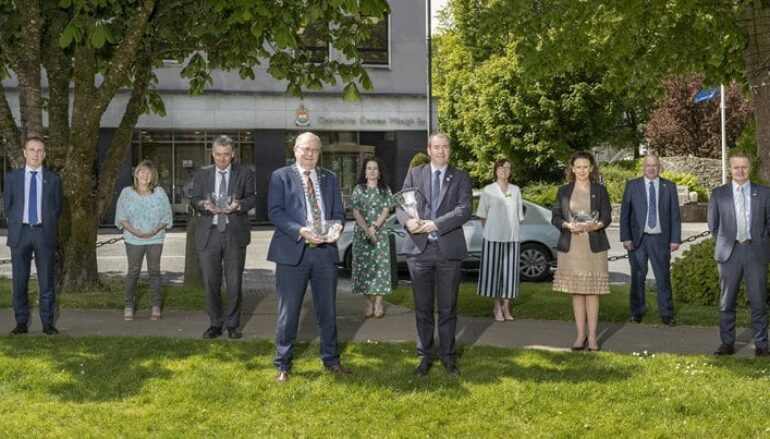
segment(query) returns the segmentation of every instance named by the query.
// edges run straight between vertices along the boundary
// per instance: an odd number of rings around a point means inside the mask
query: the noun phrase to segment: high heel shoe
[[[581,345],[573,345],[571,348],[572,351],[582,351],[586,349],[588,345],[588,341],[587,336],[584,341]]]
[[[495,301],[495,304],[493,312],[494,318],[496,321],[501,322],[505,321],[505,318],[504,318],[502,309],[499,303],[500,302]]]

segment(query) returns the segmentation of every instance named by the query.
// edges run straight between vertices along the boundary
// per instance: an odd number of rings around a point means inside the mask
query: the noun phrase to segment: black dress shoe
[[[634,315],[630,317],[628,321],[630,322],[637,323],[641,323],[642,321],[642,316],[638,315]]]
[[[770,356],[770,349],[769,351],[767,347],[763,348],[756,348],[755,351],[755,357],[766,357]]]
[[[726,344],[722,343],[719,347],[714,353],[714,355],[721,356],[729,355],[733,355],[735,352],[734,345],[732,344]]]
[[[218,337],[222,335],[222,329],[221,327],[211,326],[205,331],[204,332],[202,336],[203,339],[213,339]]]
[[[428,360],[424,359],[423,359],[418,366],[414,371],[415,375],[422,377],[423,376],[427,375],[432,367],[432,362]]]
[[[588,341],[587,336],[582,344],[580,345],[573,345],[571,348],[572,351],[582,351],[586,349],[588,344]]]
[[[662,323],[666,326],[671,327],[675,327],[676,325],[676,324],[673,318],[662,318]]]
[[[447,374],[453,377],[458,377],[460,376],[460,372],[459,367],[458,367],[456,362],[446,362],[442,363]]]
[[[242,333],[237,327],[231,328],[228,327],[227,330],[229,339],[241,339],[242,337]]]
[[[10,331],[10,334],[13,335],[27,334],[28,333],[28,329],[27,325],[19,324],[14,328],[14,329]]]
[[[347,379],[352,378],[352,373],[349,369],[339,363],[338,365],[324,366],[324,369],[328,372],[337,376],[341,378]]]
[[[47,335],[56,335],[61,333],[52,325],[45,325],[43,328],[43,332]]]

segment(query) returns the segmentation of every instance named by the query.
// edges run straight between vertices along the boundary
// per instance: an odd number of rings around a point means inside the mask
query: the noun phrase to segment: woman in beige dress
[[[590,352],[600,349],[597,337],[599,302],[599,295],[609,293],[609,283],[607,251],[610,247],[605,231],[611,220],[611,207],[608,193],[605,187],[598,183],[598,170],[592,155],[587,152],[576,152],[571,158],[566,171],[567,185],[559,188],[555,205],[552,212],[552,224],[560,230],[561,234],[557,245],[558,255],[558,265],[553,284],[553,290],[571,294],[573,310],[576,324],[576,338],[571,349],[577,351],[587,348]]]

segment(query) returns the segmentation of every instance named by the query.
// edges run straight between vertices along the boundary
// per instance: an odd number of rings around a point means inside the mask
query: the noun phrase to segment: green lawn
[[[316,344],[299,344],[294,374],[284,387],[273,383],[272,343],[253,341],[231,342],[148,338],[54,337],[30,336],[0,338],[0,430],[3,437],[418,437],[642,437],[753,437],[770,435],[770,360],[667,355],[644,357],[612,354],[562,353],[482,347],[466,348],[460,361],[463,375],[456,379],[448,377],[438,365],[424,380],[411,375],[416,363],[413,344],[350,344],[344,347],[343,359],[356,373],[351,381],[341,381],[320,371]]]
[[[557,320],[573,320],[570,295],[552,291],[550,282],[544,283],[521,283],[520,297],[513,302],[512,311],[515,318]],[[600,297],[600,321],[613,322],[626,322],[630,316],[627,285],[611,285],[611,294]],[[675,300],[675,318],[678,324],[708,326],[718,326],[718,312],[716,307],[685,304]],[[478,296],[476,284],[470,283],[462,283],[458,303],[458,313],[462,315],[492,317],[492,302],[490,298]],[[389,302],[413,309],[412,291],[410,286],[401,286],[386,298]],[[653,291],[648,291],[646,299],[648,310],[644,323],[659,324],[660,320],[657,309],[656,296]],[[737,325],[744,327],[750,326],[750,316],[747,307],[739,307]]]
[[[515,318],[558,320],[573,320],[570,295],[551,291],[551,283],[521,283],[521,296],[513,303],[513,313]],[[123,284],[121,280],[115,279],[104,282],[104,287],[96,291],[73,294],[59,294],[57,299],[63,308],[73,308],[121,309],[123,305]],[[205,294],[199,288],[186,288],[166,285],[162,287],[166,309],[190,310],[206,310]],[[628,287],[624,285],[613,285],[611,294],[602,297],[600,304],[600,321],[613,322],[624,322],[629,318]],[[458,307],[459,315],[491,317],[492,308],[491,299],[477,296],[475,283],[465,283],[461,285]],[[678,324],[708,326],[718,325],[716,307],[693,305],[675,302],[675,317]],[[401,286],[385,299],[389,302],[413,309],[411,286]],[[648,291],[647,300],[648,312],[644,323],[659,324],[656,297],[652,291]],[[0,307],[11,307],[11,279],[0,279]],[[142,282],[139,289],[140,301],[139,308],[149,308],[150,296],[147,284]],[[751,326],[747,307],[739,307],[737,325],[743,327]],[[37,303],[36,285],[33,280],[30,285],[30,299],[35,307]]]

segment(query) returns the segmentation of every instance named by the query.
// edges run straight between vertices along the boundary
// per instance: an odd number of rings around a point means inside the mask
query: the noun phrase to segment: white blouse
[[[496,181],[484,187],[477,210],[477,216],[486,220],[483,230],[483,236],[486,241],[503,242],[517,242],[521,239],[519,235],[520,223],[524,217],[522,201],[519,187],[509,183],[507,193],[503,193],[501,186]]]

